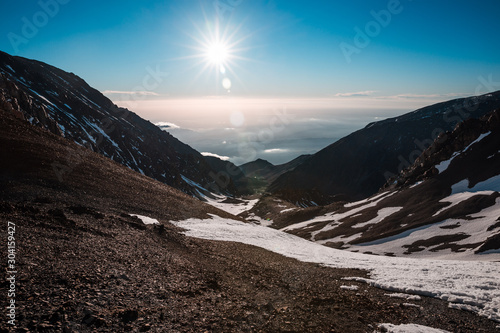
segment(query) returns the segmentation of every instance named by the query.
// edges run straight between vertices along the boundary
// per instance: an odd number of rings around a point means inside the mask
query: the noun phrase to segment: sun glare
[[[227,46],[220,42],[215,42],[208,46],[207,52],[206,54],[208,59],[212,64],[217,65],[224,65],[228,58],[229,51]]]
[[[215,78],[217,89],[221,88],[229,94],[234,86],[233,80],[237,81],[240,87],[244,86],[236,73],[236,69],[243,69],[238,63],[240,61],[249,61],[250,59],[242,57],[241,53],[249,49],[248,47],[241,47],[252,35],[244,35],[238,38],[241,32],[242,24],[237,25],[233,25],[228,21],[222,25],[218,19],[211,21],[206,15],[203,29],[195,23],[193,24],[197,33],[186,33],[196,43],[188,47],[196,51],[194,54],[179,59],[197,59],[192,68],[201,67],[197,75],[193,78],[193,82],[197,81],[200,77],[208,73]]]

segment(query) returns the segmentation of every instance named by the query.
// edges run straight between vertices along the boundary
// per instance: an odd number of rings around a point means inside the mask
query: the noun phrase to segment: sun
[[[194,32],[186,31],[186,35],[193,41],[193,44],[185,46],[195,51],[191,54],[177,59],[196,59],[191,68],[199,67],[201,69],[194,75],[192,80],[193,84],[201,77],[207,74],[215,79],[217,91],[222,88],[230,94],[232,86],[234,88],[233,80],[237,81],[240,87],[245,86],[236,73],[236,69],[241,70],[244,68],[238,62],[245,61],[251,61],[251,59],[242,56],[243,53],[249,50],[248,41],[253,34],[241,34],[243,23],[234,26],[229,20],[222,25],[218,18],[210,20],[205,16],[204,24],[201,26],[193,22]]]
[[[211,64],[220,66],[225,64],[228,59],[229,55],[229,50],[227,45],[221,42],[213,42],[208,45],[206,52],[206,56],[208,60]]]

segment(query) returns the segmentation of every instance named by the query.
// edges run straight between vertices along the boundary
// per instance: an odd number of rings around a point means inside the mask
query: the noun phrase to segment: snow
[[[445,203],[446,202],[451,203],[451,204],[445,207],[444,207],[434,214],[433,213],[433,217],[438,215],[447,210],[461,203],[462,202],[467,200],[477,195],[490,195],[494,192],[490,191],[482,191],[474,193],[470,192],[464,192],[453,194],[450,196],[446,198],[440,200],[439,202]]]
[[[6,65],[6,67],[14,73],[15,73],[15,71],[10,65]]]
[[[449,166],[451,162],[458,154],[456,153],[454,153],[452,157],[450,159],[443,161],[437,165],[435,166],[438,171],[439,174],[445,171]]]
[[[289,208],[287,209],[281,210],[280,213],[283,213],[295,210],[298,208]]]
[[[467,146],[464,150],[465,153],[470,147],[479,142],[492,133],[490,132],[492,131],[485,133],[480,135],[477,139]]]
[[[340,286],[341,289],[353,291],[357,291],[359,288],[358,286],[354,285],[344,285]]]
[[[93,129],[95,133],[99,133],[105,138],[116,148],[121,151],[121,149],[117,143],[109,137],[109,135],[97,125],[91,122],[84,117],[83,116],[84,121]]]
[[[358,212],[374,206],[378,203],[377,202],[369,203],[365,205],[348,211],[344,213],[328,213],[324,215],[315,217],[313,219],[291,225],[280,230],[287,231],[292,230],[299,229],[311,226],[313,224],[320,222],[332,221],[337,222],[343,218],[357,214]],[[366,199],[362,202],[368,202]],[[319,232],[327,230],[323,229]],[[327,225],[325,228],[329,227]]]
[[[445,171],[449,166],[453,159],[462,153],[466,152],[471,146],[480,141],[490,134],[491,134],[491,132],[487,132],[489,133],[482,134],[474,141],[470,144],[461,152],[455,152],[450,159],[446,160],[435,166],[437,170],[441,173]]]
[[[145,225],[160,224],[158,220],[156,219],[145,216],[134,214],[130,214],[130,216],[136,217],[142,220],[142,221]]]
[[[371,271],[370,279],[356,277],[353,281],[360,281],[389,291],[435,297],[452,303],[456,306],[466,305],[467,310],[475,312],[492,320],[500,322],[500,265],[496,262],[491,262],[484,256],[476,257],[475,261],[446,260],[403,258],[394,257],[372,256],[329,248],[281,231],[253,224],[245,223],[212,215],[212,219],[191,219],[171,223],[188,230],[184,233],[188,236],[214,240],[239,242],[256,246],[293,258],[303,261],[316,263],[331,267],[364,269]]]
[[[467,192],[471,192],[490,191],[495,191],[500,192],[500,175],[495,175],[497,176],[492,177],[487,180],[478,183],[469,189],[470,183],[468,179],[463,180],[453,185],[452,186],[452,194],[469,191]]]
[[[423,183],[423,181],[419,181],[414,184],[409,187],[412,188],[413,188]]]
[[[417,295],[412,295],[401,293],[393,293],[389,294],[384,294],[387,296],[393,298],[403,299],[415,301],[420,301],[421,299],[421,297]]]
[[[216,197],[216,199],[206,198],[208,204],[227,212],[233,215],[238,215],[253,208],[258,201],[258,199],[249,200],[239,199],[243,203],[233,204],[221,202],[227,199],[226,197]],[[253,218],[257,219],[258,217]],[[260,220],[265,221],[260,219]]]
[[[256,214],[252,213],[246,218],[247,221],[254,222],[262,226],[270,227],[274,222],[273,220],[267,220],[255,215]]]
[[[361,204],[365,204],[369,202],[374,201],[381,198],[381,197],[385,196],[391,192],[384,192],[372,197],[355,202],[345,204],[344,207],[349,208],[349,207],[353,207]]]
[[[397,256],[405,256],[406,249],[404,245],[410,245],[420,240],[429,239],[433,237],[455,234],[461,234],[469,237],[453,243],[459,245],[482,243],[489,237],[492,236],[492,232],[487,230],[491,225],[495,224],[496,219],[500,216],[500,198],[497,198],[495,205],[484,209],[478,213],[469,215],[470,220],[462,219],[449,219],[433,224],[420,227],[406,231],[400,234],[371,242],[351,246],[349,250],[357,250],[363,252],[369,251],[378,254],[392,253]],[[500,256],[497,251],[486,252],[479,255],[473,252],[478,248],[465,249],[463,252],[455,253],[448,249],[437,252],[433,251],[434,246],[431,246],[421,251],[412,253],[411,258],[427,258],[449,260],[449,259],[472,260],[481,259],[477,257],[489,257],[488,260],[499,260]],[[449,227],[454,227],[450,231]]]
[[[370,198],[366,199],[350,204],[346,204],[344,207],[360,206],[342,213],[328,213],[324,215],[313,218],[313,219],[291,225],[280,229],[283,231],[287,231],[310,227],[311,227],[320,222],[331,222],[322,228],[311,233],[311,239],[315,240],[316,235],[336,228],[344,218],[351,217],[368,208],[374,207],[381,201],[391,195],[395,194],[397,192],[385,192]],[[339,240],[336,238],[334,239],[325,240],[322,242],[335,241]],[[388,211],[383,211],[382,214],[388,214]],[[340,240],[347,243],[348,239],[347,239]],[[361,236],[357,233],[356,238]],[[350,240],[353,240],[351,236]]]
[[[58,123],[58,125],[60,129],[63,134],[63,137],[67,136],[64,134],[66,134],[66,130],[64,126]]]
[[[205,195],[202,193],[209,193],[209,191],[203,187],[199,184],[191,180],[185,176],[181,174],[181,178],[188,184],[194,187],[198,192],[201,198],[205,199],[207,203],[217,208],[227,212],[233,215],[238,215],[253,208],[259,199],[247,200],[239,198],[240,203],[228,203],[222,202],[229,198],[225,196],[218,195],[211,193],[212,198]]]
[[[383,323],[378,325],[382,332],[395,333],[450,333],[447,331],[433,328],[426,326],[414,324],[406,324],[396,325],[387,323]]]
[[[208,191],[199,184],[193,181],[185,176],[181,174],[181,178],[188,184],[203,191],[208,192]]]
[[[355,228],[361,228],[371,224],[375,224],[380,222],[391,215],[398,212],[404,208],[402,207],[387,207],[380,210],[379,210],[376,217],[366,222],[357,224],[352,227]]]

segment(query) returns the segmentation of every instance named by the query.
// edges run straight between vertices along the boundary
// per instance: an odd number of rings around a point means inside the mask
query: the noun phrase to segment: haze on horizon
[[[39,60],[77,74],[120,106],[124,106],[155,123],[165,122],[175,124],[168,131],[198,150],[223,156],[238,164],[260,157],[275,163],[282,163],[304,153],[313,153],[370,122],[397,115],[444,100],[486,93],[500,88],[500,68],[498,39],[500,4],[493,0],[472,3],[468,1],[432,1],[390,0],[371,2],[357,0],[348,2],[265,0],[133,1],[116,1],[42,0],[38,2],[23,0],[2,4],[0,49],[11,54]]]

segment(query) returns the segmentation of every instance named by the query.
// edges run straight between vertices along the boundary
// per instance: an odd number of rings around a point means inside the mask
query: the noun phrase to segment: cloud
[[[287,149],[275,148],[271,149],[267,149],[263,151],[264,153],[269,154],[286,153],[290,150]]]
[[[117,95],[115,94],[122,95],[133,95],[152,96],[160,96],[157,93],[149,91],[119,91],[108,90],[101,92],[104,94],[110,94]]]
[[[464,93],[448,93],[446,94],[401,94],[393,96],[388,96],[388,98],[403,99],[427,99],[446,98],[457,98],[466,97],[470,96],[470,94]]]
[[[202,152],[200,153],[204,156],[209,156],[218,158],[225,161],[229,160],[230,158],[226,156],[223,156],[216,154],[208,152]]]
[[[154,124],[162,129],[178,129],[181,127],[173,123],[167,122],[158,122]]]
[[[333,96],[337,97],[364,97],[371,96],[377,91],[360,91],[358,92],[352,92],[342,93],[338,93]]]

